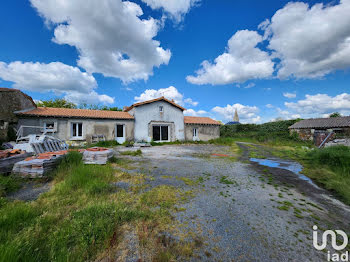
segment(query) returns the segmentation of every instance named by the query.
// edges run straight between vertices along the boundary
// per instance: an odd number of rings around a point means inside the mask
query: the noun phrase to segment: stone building
[[[35,104],[31,97],[25,94],[19,90],[10,88],[0,88],[0,141],[5,141],[9,138],[7,136],[9,128],[15,127],[17,123],[18,119],[15,113],[16,111],[29,110],[36,108]]]
[[[314,141],[318,139],[318,137],[322,137],[326,136],[330,133],[332,133],[334,138],[339,137],[337,138],[346,137],[350,137],[350,116],[345,117],[336,117],[326,118],[308,119],[302,120],[296,123],[289,127],[290,133],[296,132],[302,140],[314,140]]]
[[[40,130],[48,132],[62,140],[79,142],[84,141],[90,142],[93,136],[103,136],[107,140],[115,140],[121,143],[128,141],[146,141],[165,142],[190,140],[194,141],[201,140],[205,141],[220,137],[220,123],[207,117],[188,117],[183,114],[185,109],[173,101],[161,97],[159,98],[134,104],[129,107],[125,108],[123,112],[94,110],[55,108],[45,108],[39,107],[32,110],[16,113],[20,119],[17,126],[35,126],[42,127]],[[23,135],[36,132],[28,127]]]

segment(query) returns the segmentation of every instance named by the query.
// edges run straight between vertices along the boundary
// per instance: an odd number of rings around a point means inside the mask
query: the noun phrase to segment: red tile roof
[[[131,110],[132,108],[146,104],[147,104],[159,101],[165,101],[175,106],[176,107],[177,107],[183,111],[186,110],[186,109],[181,106],[177,104],[173,101],[169,100],[164,97],[159,97],[161,98],[152,99],[154,100],[149,100],[141,102],[136,103],[132,105],[131,106],[126,108],[124,111],[127,112]]]
[[[24,116],[28,116],[59,117],[63,117],[82,118],[105,119],[133,119],[135,118],[128,113],[119,111],[95,110],[79,109],[57,108],[39,107],[29,111],[16,113],[19,115]]]
[[[215,125],[221,125],[221,123],[212,119],[208,117],[201,117],[185,116],[184,119],[184,123],[187,124],[198,124]]]
[[[36,106],[36,105],[32,98],[33,97],[31,97],[28,95],[22,92],[21,90],[12,88],[8,88],[0,87],[0,92],[19,92],[23,94],[26,98],[32,102],[33,106],[37,107]]]

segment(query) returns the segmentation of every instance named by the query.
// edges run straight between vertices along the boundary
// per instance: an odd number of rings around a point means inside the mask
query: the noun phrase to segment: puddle
[[[278,159],[279,160],[268,159],[264,159],[250,158],[250,161],[255,162],[256,162],[261,165],[275,168],[279,168],[287,170],[292,172],[298,176],[302,180],[306,181],[315,187],[317,188],[319,187],[315,184],[314,184],[312,180],[306,176],[300,173],[303,169],[302,165],[296,162],[290,161],[286,161]]]

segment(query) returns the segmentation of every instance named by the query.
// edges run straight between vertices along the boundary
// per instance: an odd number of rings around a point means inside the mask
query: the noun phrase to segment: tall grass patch
[[[158,245],[156,240],[159,235],[156,227],[172,222],[170,212],[177,202],[178,192],[175,188],[165,187],[157,187],[146,192],[142,192],[118,190],[113,186],[113,182],[123,181],[123,177],[117,175],[110,164],[102,166],[84,165],[81,160],[81,155],[76,152],[70,152],[60,164],[54,175],[53,188],[48,192],[43,194],[36,200],[32,202],[10,201],[0,198],[0,262],[5,261],[93,261],[110,250],[112,245],[118,245],[121,239],[122,229],[125,224],[139,225],[137,224],[152,222],[156,226],[151,230],[155,234],[149,242]]]
[[[350,148],[345,146],[331,146],[333,147],[329,147],[319,150],[315,150],[309,153],[310,159],[315,163],[322,166],[327,166],[333,171],[345,177],[350,177]]]

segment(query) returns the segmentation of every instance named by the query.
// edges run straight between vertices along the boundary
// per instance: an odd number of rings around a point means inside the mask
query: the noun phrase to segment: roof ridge
[[[138,106],[155,102],[163,100],[175,106],[184,111],[186,110],[185,108],[181,106],[174,102],[174,100],[170,100],[166,98],[163,96],[161,96],[161,97],[149,100],[147,100],[135,103],[128,107],[123,111],[127,112],[131,110],[131,109]]]

